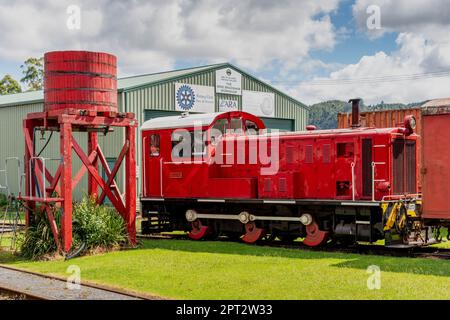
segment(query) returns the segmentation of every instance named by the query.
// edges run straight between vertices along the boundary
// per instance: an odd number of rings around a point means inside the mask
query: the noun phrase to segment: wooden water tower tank
[[[66,109],[76,109],[101,112],[117,112],[117,58],[113,55],[105,53],[90,52],[84,51],[56,51],[47,53],[44,57],[45,68],[44,75],[45,88],[44,95],[44,111],[54,111]]]

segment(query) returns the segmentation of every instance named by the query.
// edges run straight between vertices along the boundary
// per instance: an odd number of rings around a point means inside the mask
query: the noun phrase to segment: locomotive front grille
[[[407,141],[406,144],[406,173],[407,171],[406,180],[406,191],[409,193],[416,193],[416,179],[417,175],[416,168],[416,142],[414,141]]]
[[[403,194],[408,193],[413,194],[417,192],[416,189],[416,142],[411,140],[396,139],[393,144],[393,190],[394,194]]]

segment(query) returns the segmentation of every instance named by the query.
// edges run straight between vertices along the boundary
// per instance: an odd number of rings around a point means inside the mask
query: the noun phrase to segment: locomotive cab
[[[216,156],[216,150],[219,146],[221,155],[226,156],[226,148],[220,143],[225,137],[236,136],[248,136],[257,135],[265,129],[264,122],[257,117],[244,112],[237,111],[209,114],[183,114],[179,116],[152,119],[144,124],[142,128],[143,162],[143,197],[193,197],[218,194],[222,195],[224,181],[208,179],[214,176],[216,168],[212,166],[208,169],[212,163],[212,159]],[[232,186],[226,186],[230,197],[239,197],[238,193],[233,191]],[[249,181],[228,181],[245,185]],[[214,187],[214,181],[219,185]]]

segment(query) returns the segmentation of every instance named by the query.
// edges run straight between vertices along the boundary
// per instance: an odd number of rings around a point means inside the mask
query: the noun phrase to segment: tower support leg
[[[25,141],[24,167],[25,171],[25,195],[30,197],[34,196],[34,180],[30,179],[31,171],[30,164],[30,160],[33,155],[30,152],[29,146],[27,146]],[[34,211],[35,207],[33,202],[27,202],[27,206],[25,218],[26,227],[30,226],[34,218]],[[32,125],[31,120],[25,119],[23,122],[23,129],[24,135],[29,135],[27,136],[33,137],[33,129]]]
[[[136,201],[137,197],[136,190],[136,149],[135,145],[136,141],[136,126],[127,126],[125,130],[126,140],[129,141],[129,146],[130,146],[125,158],[125,186],[126,194],[125,198],[126,216],[124,217],[126,220],[131,245],[136,245]]]
[[[62,237],[63,249],[66,253],[70,251],[72,244],[72,178],[72,127],[70,123],[62,123],[60,126],[60,152],[63,158],[61,178],[60,182],[61,184],[61,196],[64,200],[62,204],[61,233]]]

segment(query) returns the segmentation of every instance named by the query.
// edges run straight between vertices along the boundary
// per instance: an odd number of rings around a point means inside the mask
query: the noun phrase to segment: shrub
[[[127,240],[127,235],[125,223],[121,216],[112,208],[105,206],[100,206],[96,204],[95,200],[89,198],[85,198],[79,203],[74,206],[73,222],[74,244],[79,246],[83,241],[88,249],[93,249],[98,247],[109,248],[117,246],[126,242]]]
[[[18,241],[20,249],[20,254],[24,257],[28,259],[38,259],[48,254],[54,253],[57,251],[57,247],[55,243],[53,234],[50,225],[49,220],[44,216],[38,216],[34,224],[28,228],[24,236],[19,238]],[[59,215],[55,215],[55,219],[58,226],[60,225],[59,220]]]
[[[127,239],[126,225],[122,218],[114,209],[104,206],[100,206],[96,204],[95,200],[86,197],[79,203],[74,205],[73,216],[73,248],[80,246],[84,243],[86,249],[90,250],[98,248],[106,249],[110,249],[126,243]],[[57,249],[48,219],[44,216],[40,216],[37,220],[27,231],[24,236],[20,241],[20,252],[23,257],[34,260],[39,259],[48,254],[56,253]],[[55,219],[59,230],[60,228],[60,214],[55,212]]]
[[[8,201],[8,199],[6,195],[2,193],[0,193],[0,207],[5,207],[7,205]]]

